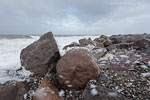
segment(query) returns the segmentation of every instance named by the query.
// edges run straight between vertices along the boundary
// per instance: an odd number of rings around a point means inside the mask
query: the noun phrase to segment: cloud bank
[[[48,31],[51,31],[56,34],[70,34],[68,35],[75,34],[115,34],[136,33],[143,33],[145,32],[150,33],[150,27],[149,29],[150,23],[150,1],[148,0],[0,0],[0,34],[42,34]]]

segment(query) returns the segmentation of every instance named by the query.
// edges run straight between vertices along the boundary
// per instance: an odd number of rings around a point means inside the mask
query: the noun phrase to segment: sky
[[[51,31],[55,34],[62,35],[79,35],[83,34],[87,35],[98,34],[121,34],[144,33],[150,33],[150,0],[0,0],[0,34],[42,34],[46,32]]]

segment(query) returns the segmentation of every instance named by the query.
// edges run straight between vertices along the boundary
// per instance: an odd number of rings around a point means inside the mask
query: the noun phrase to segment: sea
[[[22,67],[20,63],[20,54],[21,50],[27,46],[40,38],[40,35],[0,35],[0,84],[5,84],[6,82],[13,81],[23,81],[28,78],[31,73]],[[69,44],[73,42],[78,42],[79,39],[85,38],[89,38],[93,39],[100,36],[92,36],[86,35],[82,36],[68,35],[56,35],[54,36],[59,48],[60,54],[62,55],[66,52],[63,49],[64,46]],[[23,70],[19,71],[15,71],[21,68],[23,68]]]

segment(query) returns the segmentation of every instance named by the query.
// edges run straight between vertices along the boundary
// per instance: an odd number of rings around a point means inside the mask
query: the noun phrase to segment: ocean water
[[[16,70],[20,68],[21,67],[20,62],[20,54],[21,50],[27,46],[28,45],[39,39],[40,36],[23,36],[19,35],[17,36],[13,36],[9,35],[5,36],[0,35],[0,84],[3,84],[7,82],[8,81],[22,81],[26,79],[31,73],[28,71],[24,69],[21,71],[16,72]],[[62,56],[65,52],[66,51],[62,50],[64,46],[73,42],[78,42],[79,39],[83,38],[87,38],[91,37],[92,39],[97,37],[99,36],[55,36],[55,39],[58,45],[61,54]]]

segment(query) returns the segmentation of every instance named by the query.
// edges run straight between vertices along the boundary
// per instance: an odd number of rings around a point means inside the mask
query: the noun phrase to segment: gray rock
[[[108,51],[104,48],[98,48],[91,51],[91,52],[93,55],[97,60],[101,57],[105,55],[107,52]]]

